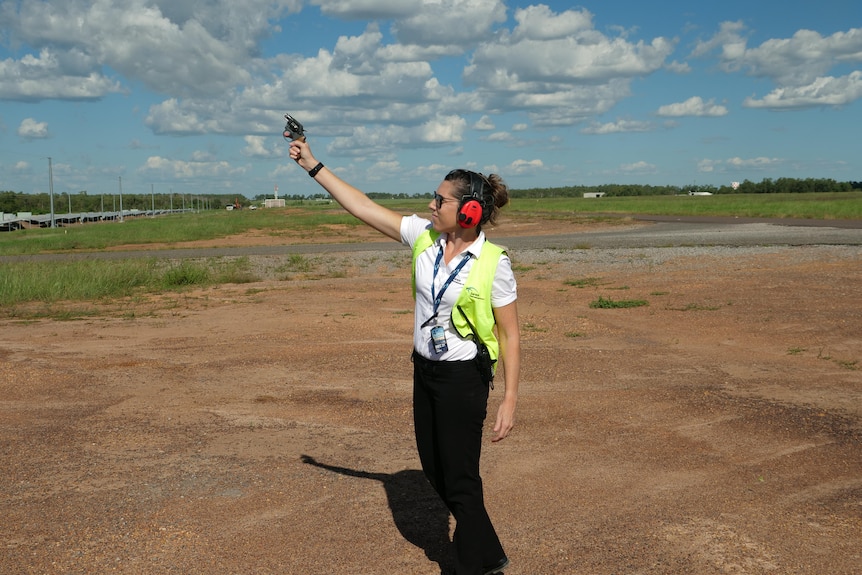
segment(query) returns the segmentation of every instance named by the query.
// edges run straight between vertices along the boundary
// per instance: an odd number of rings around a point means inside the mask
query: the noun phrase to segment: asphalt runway
[[[514,249],[545,248],[627,248],[650,247],[791,245],[862,245],[862,220],[793,220],[736,218],[652,216],[639,216],[632,219],[641,222],[649,222],[651,225],[563,235],[499,238],[500,243]]]

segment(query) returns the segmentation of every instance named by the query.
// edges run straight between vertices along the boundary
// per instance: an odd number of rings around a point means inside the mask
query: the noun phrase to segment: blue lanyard
[[[437,317],[440,304],[441,304],[444,293],[470,259],[470,253],[465,253],[462,260],[448,278],[441,288],[439,293],[435,293],[435,282],[443,256],[443,248],[441,247],[434,264],[434,273],[431,286],[431,292],[433,303],[433,315],[424,323],[422,327],[426,326]]]

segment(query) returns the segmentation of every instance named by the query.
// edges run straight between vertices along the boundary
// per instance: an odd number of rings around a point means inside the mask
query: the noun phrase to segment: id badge
[[[431,329],[431,336],[434,349],[436,353],[440,354],[444,353],[448,350],[448,346],[446,342],[445,331],[442,326],[436,326]]]

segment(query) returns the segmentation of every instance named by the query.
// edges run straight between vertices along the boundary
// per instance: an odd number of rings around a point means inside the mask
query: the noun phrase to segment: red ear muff
[[[478,200],[472,199],[464,203],[461,207],[458,214],[458,223],[463,228],[471,228],[475,227],[480,223],[483,213],[482,207]]]

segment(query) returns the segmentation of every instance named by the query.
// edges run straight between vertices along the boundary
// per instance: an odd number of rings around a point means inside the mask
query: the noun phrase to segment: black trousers
[[[440,362],[427,360],[413,352],[414,372],[413,410],[417,447],[424,474],[457,521],[453,539],[456,575],[482,575],[484,567],[495,565],[505,554],[485,507],[481,477],[479,471],[483,426],[486,417],[489,388],[481,379],[477,361]]]

